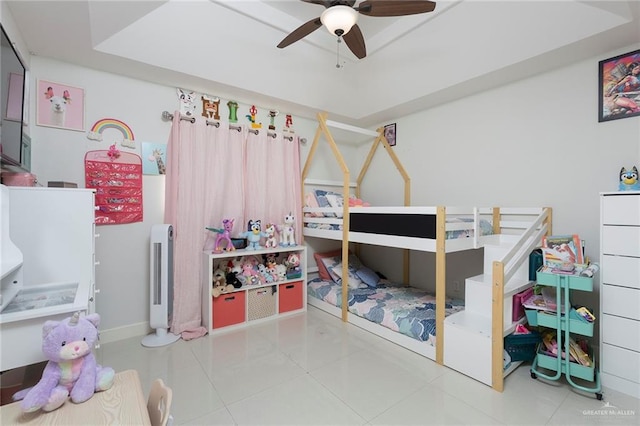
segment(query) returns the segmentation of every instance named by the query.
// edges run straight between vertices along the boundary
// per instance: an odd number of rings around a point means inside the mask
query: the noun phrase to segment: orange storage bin
[[[279,313],[302,309],[303,307],[303,281],[298,281],[279,285]]]
[[[223,294],[216,298],[213,298],[212,307],[212,328],[219,328],[235,324],[242,323],[245,321],[245,308],[246,294],[244,291],[232,292],[234,293]]]

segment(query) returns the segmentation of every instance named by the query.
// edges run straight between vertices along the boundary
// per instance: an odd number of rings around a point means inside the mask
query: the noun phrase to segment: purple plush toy
[[[17,392],[13,397],[14,401],[22,400],[21,405],[23,412],[33,412],[41,409],[45,411],[52,411],[62,406],[69,396],[74,403],[81,403],[90,399],[95,392],[109,389],[113,384],[115,372],[112,368],[104,368],[98,364],[92,351],[98,338],[98,326],[100,319],[99,314],[92,314],[81,317],[79,313],[75,313],[72,317],[59,321],[46,321],[43,327],[43,339],[42,350],[49,361],[44,369],[41,380],[33,387]]]

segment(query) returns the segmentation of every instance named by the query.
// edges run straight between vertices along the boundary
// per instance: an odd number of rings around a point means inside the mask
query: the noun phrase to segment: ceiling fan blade
[[[302,25],[292,32],[281,41],[277,46],[279,48],[283,48],[303,38],[308,35],[322,26],[320,18],[315,18]]]
[[[360,59],[364,58],[366,55],[366,48],[364,38],[359,26],[355,24],[348,33],[343,36],[343,39],[349,48],[354,54],[354,55]]]
[[[331,1],[329,0],[301,0],[301,1],[325,6],[327,8],[331,5]]]
[[[309,3],[317,4],[325,6],[327,8],[331,7],[333,3],[337,3],[333,0],[301,0],[301,1]],[[346,0],[344,1],[336,4],[345,4],[351,7],[355,4],[356,0]]]
[[[433,11],[437,3],[426,0],[366,0],[359,4],[357,10],[364,15],[368,16],[379,17],[401,16],[424,13]]]

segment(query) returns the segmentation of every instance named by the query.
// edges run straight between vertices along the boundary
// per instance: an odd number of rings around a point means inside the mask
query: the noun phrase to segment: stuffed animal
[[[259,264],[258,266],[258,270],[262,277],[262,281],[266,283],[272,283],[274,280],[274,276],[268,271],[266,266],[263,264]]]
[[[242,287],[242,283],[240,281],[236,272],[227,272],[226,275],[226,279],[227,285],[231,284],[235,289],[240,288]]]
[[[287,268],[286,271],[286,278],[289,279],[300,278],[302,275],[300,264],[300,257],[298,253],[290,253],[286,260],[284,264]]]
[[[92,350],[98,339],[98,327],[100,319],[99,314],[93,314],[82,316],[76,312],[73,316],[60,321],[46,321],[43,327],[43,336],[42,351],[48,360],[40,380],[34,387],[17,392],[13,397],[14,401],[22,400],[21,407],[23,412],[34,412],[40,409],[47,411],[53,411],[63,405],[69,396],[74,403],[82,403],[91,398],[95,392],[106,390],[112,387],[115,374],[114,369],[98,365]]]
[[[212,288],[211,293],[213,297],[219,297],[221,294],[228,293],[234,290],[235,286],[230,283],[227,283],[226,276],[225,272],[221,269],[218,269],[214,272],[213,277]]]
[[[217,233],[213,252],[216,253],[222,253],[223,249],[222,247],[222,243],[225,242],[225,251],[234,251],[235,248],[231,239],[231,234],[233,230],[234,219],[223,219],[223,229],[216,228],[206,227],[207,230]]]
[[[295,217],[291,212],[284,217],[284,224],[278,226],[277,229],[280,235],[280,246],[295,246],[296,244],[294,236],[294,227]]]
[[[236,275],[241,273],[242,271],[242,258],[240,257],[235,257],[237,258],[230,259],[227,264],[227,272],[237,273],[236,274]]]
[[[364,202],[364,201],[353,196],[349,198],[349,206],[352,207],[368,207],[371,205],[367,202]]]
[[[287,267],[283,264],[279,264],[275,265],[275,280],[278,281],[284,281],[286,278]]]
[[[622,167],[619,176],[619,191],[625,191],[640,190],[640,182],[638,179],[638,171],[635,165],[631,170],[627,171],[625,167]]]
[[[260,244],[260,239],[266,235],[262,231],[261,220],[249,220],[248,223],[247,230],[241,236],[247,238],[248,243],[247,250],[257,250],[263,248]]]
[[[243,265],[243,270],[242,275],[246,280],[246,285],[257,285],[261,283],[261,276],[256,268],[249,262],[245,262]]]
[[[265,243],[265,247],[268,248],[275,248],[279,245],[278,244],[276,237],[276,227],[273,223],[268,223],[265,227],[264,233],[266,237]]]

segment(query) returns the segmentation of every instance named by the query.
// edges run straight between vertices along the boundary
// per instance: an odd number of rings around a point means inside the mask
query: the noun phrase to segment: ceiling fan
[[[359,3],[357,7],[353,7],[357,0],[301,0],[305,2],[322,5],[326,8],[320,17],[312,19],[296,29],[283,39],[276,47],[283,48],[303,38],[319,28],[324,24],[330,33],[342,38],[355,56],[362,60],[366,55],[366,48],[363,35],[357,24],[358,14],[376,17],[386,17],[401,16],[431,12],[435,9],[435,2],[426,0],[366,0]]]

